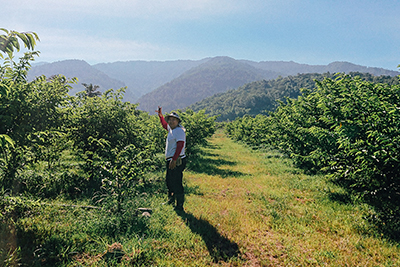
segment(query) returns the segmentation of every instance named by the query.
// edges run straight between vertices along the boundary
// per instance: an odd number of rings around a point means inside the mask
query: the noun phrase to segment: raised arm
[[[168,125],[164,118],[163,114],[162,113],[162,109],[159,105],[158,108],[159,109],[154,112],[158,113],[159,118],[161,123],[163,127],[163,128],[167,130],[167,125]]]

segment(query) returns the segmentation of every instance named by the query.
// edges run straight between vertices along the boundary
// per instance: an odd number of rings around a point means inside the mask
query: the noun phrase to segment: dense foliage
[[[376,83],[363,80],[359,77],[352,77],[348,75],[339,75],[335,78],[327,78],[322,81],[316,81],[317,88],[313,90],[304,90],[303,95],[296,99],[287,99],[286,103],[281,102],[277,110],[268,116],[260,115],[254,118],[248,117],[243,117],[227,125],[227,133],[237,140],[241,140],[254,146],[272,146],[291,157],[297,166],[311,172],[320,172],[329,174],[334,181],[342,185],[351,192],[374,206],[378,215],[373,219],[394,236],[400,235],[400,210],[398,204],[400,200],[400,175],[398,171],[400,159],[400,84]]]
[[[265,114],[276,109],[278,105],[277,100],[285,101],[285,97],[296,98],[301,94],[301,88],[306,88],[311,89],[315,88],[315,80],[321,81],[325,78],[332,78],[334,75],[330,73],[321,74],[315,73],[308,73],[306,74],[299,74],[295,76],[279,77],[274,80],[263,80],[250,83],[236,89],[207,98],[188,107],[196,111],[205,109],[208,115],[218,115],[217,121],[234,120],[245,115],[255,116],[259,114]],[[366,73],[351,73],[350,76],[360,76],[363,80],[367,80],[373,82],[382,82],[391,84],[395,84],[399,82],[396,77],[384,76],[376,76]]]

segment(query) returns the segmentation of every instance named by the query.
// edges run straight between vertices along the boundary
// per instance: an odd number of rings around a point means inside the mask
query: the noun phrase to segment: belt
[[[187,157],[185,156],[179,156],[178,159],[181,158],[179,159],[183,159]],[[172,158],[174,157],[169,157],[165,159],[168,161],[172,160]]]
[[[182,164],[182,160],[186,158],[187,157],[183,157],[179,156],[176,162],[176,166],[181,166]],[[172,157],[168,158],[167,157],[167,162],[171,161],[172,159]]]

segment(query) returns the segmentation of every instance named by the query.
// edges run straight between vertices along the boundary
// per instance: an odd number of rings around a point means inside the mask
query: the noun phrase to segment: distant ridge
[[[190,105],[207,97],[233,89],[253,81],[265,79],[272,79],[280,75],[273,71],[258,69],[247,64],[228,57],[215,57],[200,65],[182,74],[182,75],[168,83],[143,96],[138,100],[139,104],[139,109],[151,112],[155,106],[159,105],[163,107],[165,111],[170,111],[176,109],[182,109]]]
[[[32,69],[28,73],[28,80],[33,80],[37,76],[45,75],[47,77],[54,75],[62,74],[67,78],[71,78],[78,77],[78,83],[72,85],[73,89],[70,92],[70,94],[74,94],[77,92],[85,90],[85,89],[82,83],[97,85],[99,86],[99,90],[102,92],[112,88],[114,89],[118,89],[122,87],[125,87],[125,83],[121,81],[114,78],[109,77],[107,74],[96,69],[86,62],[82,60],[65,60],[51,63],[39,64],[33,65]]]
[[[242,61],[257,68],[269,70],[273,70],[279,72],[283,74],[282,76],[295,75],[305,73],[335,73],[339,72],[343,73],[356,72],[368,73],[372,74],[376,76],[384,75],[391,76],[396,76],[400,74],[400,72],[396,71],[388,70],[381,68],[371,67],[367,67],[343,61],[339,61],[333,62],[327,65],[315,65],[301,64],[291,61],[265,61],[257,62],[244,60]]]
[[[131,61],[108,63],[101,63],[92,66],[110,76],[122,81],[127,85],[129,90],[135,97],[135,99],[129,99],[136,101],[141,96],[152,91],[184,73],[192,68],[197,66],[208,60],[208,59],[194,61],[194,60],[159,61]]]
[[[32,80],[35,76],[44,75],[49,76],[57,74],[63,74],[68,78],[77,77],[79,81],[71,92],[73,94],[84,89],[81,83],[100,85],[100,92],[111,88],[116,89],[127,86],[124,100],[139,104],[139,109],[152,112],[157,105],[163,105],[165,111],[186,107],[214,94],[223,92],[243,86],[244,84],[260,80],[267,80],[304,73],[333,73],[342,72],[346,73],[353,72],[369,73],[376,76],[385,75],[393,77],[399,75],[399,72],[380,68],[367,67],[347,62],[333,62],[327,65],[312,65],[302,64],[291,61],[263,61],[257,62],[246,60],[238,60],[228,57],[220,57],[206,58],[199,60],[149,61],[129,61],[97,64],[93,66],[82,60],[67,60],[50,63],[34,63],[32,68],[28,74],[28,78]]]
[[[176,109],[183,109],[201,100],[219,93],[223,93],[255,81],[276,79],[278,76],[285,77],[302,73],[316,73],[316,74],[341,72],[348,73],[352,72],[369,73],[378,76],[382,75],[393,76],[399,75],[400,73],[398,72],[376,68],[370,68],[346,62],[334,62],[326,66],[300,64],[293,62],[255,62],[243,60],[237,60],[227,57],[216,57],[184,73],[174,80],[139,98],[139,109],[151,112],[158,105],[162,106],[168,111]]]

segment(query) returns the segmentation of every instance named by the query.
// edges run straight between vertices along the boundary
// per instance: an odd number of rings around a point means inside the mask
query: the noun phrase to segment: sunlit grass
[[[217,168],[236,175],[227,177],[222,175],[206,175],[200,171],[186,173],[188,186],[197,186],[204,195],[189,195],[187,209],[197,216],[204,218],[217,228],[219,232],[239,245],[242,264],[253,265],[312,266],[395,266],[400,264],[399,254],[400,250],[399,245],[386,240],[367,224],[364,218],[368,211],[368,206],[352,201],[342,202],[331,197],[344,195],[343,191],[319,176],[308,176],[293,168],[288,160],[281,157],[275,152],[256,152],[232,142],[220,133],[215,135],[207,151],[211,161],[226,161]]]
[[[368,206],[353,199],[345,194],[344,190],[331,184],[321,176],[309,176],[292,167],[290,160],[273,151],[258,152],[229,140],[219,131],[210,141],[210,146],[204,148],[199,158],[193,159],[189,169],[184,172],[186,196],[185,213],[176,213],[171,206],[161,204],[167,200],[163,174],[149,174],[149,184],[143,186],[138,194],[129,198],[124,208],[125,213],[119,217],[106,208],[101,210],[65,206],[65,204],[86,206],[92,203],[83,200],[73,201],[60,198],[42,205],[25,208],[25,218],[17,221],[14,226],[20,233],[14,239],[25,238],[35,242],[36,251],[25,251],[19,254],[20,262],[32,260],[20,257],[36,257],[36,262],[44,266],[53,260],[56,266],[342,266],[400,266],[400,247],[398,243],[386,239],[363,218],[371,211]],[[106,259],[107,252],[115,243],[123,247],[124,257],[119,261]],[[144,217],[135,212],[138,207],[152,208],[151,217]],[[0,258],[19,257],[3,251]]]

